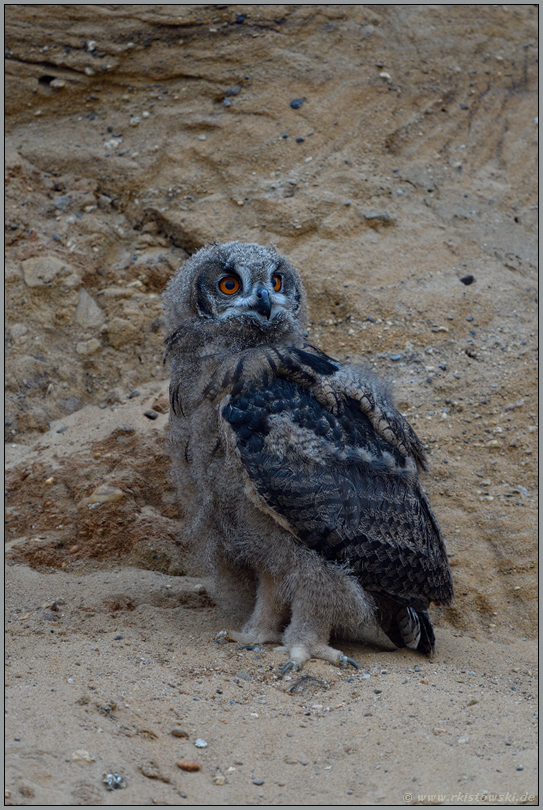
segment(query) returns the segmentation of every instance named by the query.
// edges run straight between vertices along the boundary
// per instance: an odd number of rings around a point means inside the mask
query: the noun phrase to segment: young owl
[[[427,610],[430,602],[449,604],[454,593],[442,534],[418,479],[418,468],[427,469],[423,448],[414,431],[394,406],[387,386],[359,365],[342,365],[306,340],[307,300],[298,270],[272,247],[235,242],[209,245],[192,256],[170,282],[164,294],[167,356],[171,364],[170,433],[174,473],[184,513],[185,533],[215,576],[220,597],[253,611],[240,632],[223,630],[222,638],[250,644],[282,641],[290,657],[283,671],[301,668],[309,658],[320,658],[337,665],[357,664],[329,645],[331,634],[392,649],[403,646],[431,654],[436,643]]]

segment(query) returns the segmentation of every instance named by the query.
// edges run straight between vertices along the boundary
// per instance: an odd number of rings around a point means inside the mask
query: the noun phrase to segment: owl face
[[[198,252],[192,259],[197,269],[193,277],[192,299],[193,307],[201,318],[222,322],[240,321],[253,323],[261,329],[276,327],[279,323],[299,317],[299,311],[302,305],[302,287],[297,271],[273,249],[254,244],[234,242],[221,245],[213,245]]]

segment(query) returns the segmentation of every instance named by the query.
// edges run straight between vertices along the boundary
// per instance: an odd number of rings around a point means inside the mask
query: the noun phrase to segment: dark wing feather
[[[378,435],[354,402],[347,404],[343,413],[337,417],[326,411],[308,391],[289,381],[274,378],[265,389],[250,386],[231,399],[221,413],[234,429],[241,458],[254,487],[269,508],[288,522],[298,540],[330,560],[347,563],[365,588],[420,611],[425,611],[430,601],[449,603],[452,597],[452,581],[442,537],[427,500],[420,488],[413,463]]]
[[[420,469],[428,470],[428,466],[423,446],[409,423],[393,405],[381,383],[369,372],[345,367],[309,343],[304,343],[303,348],[292,346],[271,347],[261,346],[246,350],[219,363],[203,393],[205,397],[215,401],[227,394],[238,397],[250,383],[266,388],[272,378],[278,377],[289,380],[301,386],[312,394],[325,410],[336,415],[342,413],[347,402],[356,403],[359,410],[368,417],[376,433],[390,445],[399,450],[404,457],[412,457]]]

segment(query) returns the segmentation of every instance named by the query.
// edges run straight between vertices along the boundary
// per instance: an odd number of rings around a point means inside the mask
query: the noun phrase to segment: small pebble
[[[222,774],[217,774],[214,778],[214,780],[213,780],[215,784],[221,786],[225,784],[226,784],[226,777]]]
[[[298,138],[296,138],[296,143],[302,143],[306,140],[304,138],[300,137]]]
[[[293,109],[299,109],[303,104],[306,100],[306,98],[297,98],[299,99],[295,99],[290,102],[290,107]]]
[[[241,678],[246,681],[250,681],[252,680],[251,675],[250,675],[244,671],[238,671],[235,673],[238,678]]]
[[[474,276],[470,274],[467,275],[460,278],[461,283],[462,283],[467,286],[471,285],[475,280]]]
[[[188,738],[189,736],[188,732],[180,728],[175,727],[171,731],[172,736],[173,736],[177,738]]]
[[[260,786],[264,784],[264,780],[262,779],[255,779],[251,782],[255,785]]]
[[[155,420],[157,419],[159,415],[156,411],[152,410],[148,410],[144,412],[144,414],[147,418],[151,420]]]
[[[102,781],[105,785],[107,790],[123,789],[127,787],[127,783],[121,775],[117,773],[104,773]]]
[[[208,745],[206,741],[200,738],[198,738],[195,742],[195,746],[199,748],[204,748]]]
[[[524,769],[525,768],[521,765],[517,765],[516,770],[519,771],[523,771]]]
[[[95,761],[93,757],[89,753],[86,749],[78,749],[72,753],[71,757],[73,761],[83,761],[91,763]]]
[[[137,116],[130,118],[130,126],[134,127],[139,125],[141,123],[141,119]]]
[[[176,762],[178,768],[190,772],[195,772],[200,770],[201,766],[198,762],[194,760],[185,759],[181,759]]]

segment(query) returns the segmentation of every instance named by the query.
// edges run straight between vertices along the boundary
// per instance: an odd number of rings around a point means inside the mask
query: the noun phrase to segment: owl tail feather
[[[429,616],[427,612],[418,612],[409,607],[403,607],[398,613],[397,618],[400,634],[405,646],[410,649],[416,650],[429,655],[435,653],[435,637],[432,625]]]
[[[421,637],[421,625],[417,613],[412,608],[404,607],[399,612],[397,616],[398,626],[402,640],[407,648],[417,650]]]
[[[405,647],[431,656],[435,653],[436,643],[433,628],[428,613],[399,603],[392,599],[379,594],[373,594],[379,609],[377,615],[380,625],[388,637],[399,647]]]

